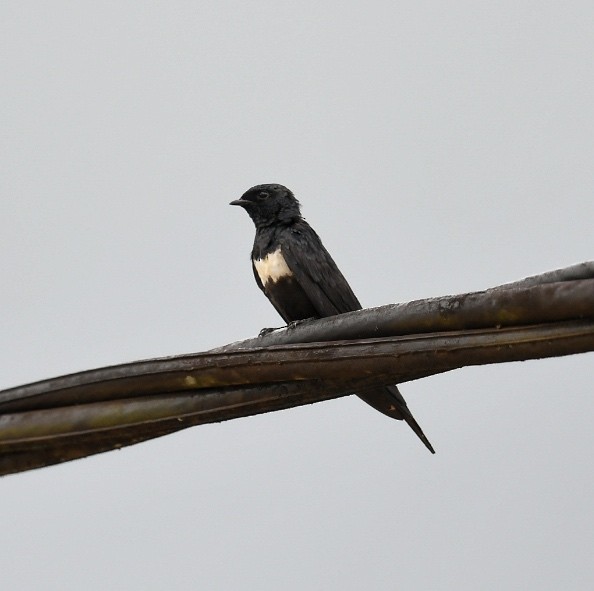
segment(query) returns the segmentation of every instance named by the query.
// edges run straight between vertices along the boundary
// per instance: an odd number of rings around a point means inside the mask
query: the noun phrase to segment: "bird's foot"
[[[263,337],[270,333],[276,331],[274,330],[278,330],[278,328],[263,328],[259,333],[258,337]]]
[[[310,317],[310,318],[303,319],[292,321],[288,323],[286,328],[289,330],[293,329],[302,324],[315,319],[314,317]]]
[[[272,332],[285,328],[288,330],[292,330],[303,323],[317,319],[314,317],[302,319],[289,322],[285,327],[267,328],[263,328],[259,333],[259,337],[263,337]]]

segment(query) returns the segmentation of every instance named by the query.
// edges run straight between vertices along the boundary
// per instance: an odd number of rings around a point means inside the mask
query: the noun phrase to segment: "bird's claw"
[[[289,322],[286,328],[289,330],[293,329],[302,324],[314,319],[316,318],[312,317],[310,318],[302,319]]]
[[[263,337],[272,332],[278,329],[276,328],[263,328],[259,333],[258,337]]]
[[[290,331],[303,323],[316,319],[313,317],[310,318],[297,320],[289,322],[286,327],[272,328],[263,328],[259,333],[259,337],[263,337],[272,332],[285,328]]]

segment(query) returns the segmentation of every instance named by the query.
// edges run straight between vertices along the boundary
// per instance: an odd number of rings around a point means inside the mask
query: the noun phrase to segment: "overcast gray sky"
[[[594,258],[594,4],[585,1],[409,2],[368,1],[34,2],[4,0],[0,5],[1,83],[0,261],[2,277],[0,316],[1,388],[109,364],[203,350],[256,334],[262,327],[280,325],[279,317],[254,284],[249,260],[254,228],[244,212],[226,205],[253,184],[276,181],[289,186],[365,306],[480,289]],[[432,457],[405,426],[383,417],[355,397],[194,429],[120,451],[0,480],[0,568],[3,588],[14,590],[367,589],[392,590],[591,589],[594,584],[594,514],[592,354],[567,358],[466,369],[401,386],[402,391],[438,453]]]

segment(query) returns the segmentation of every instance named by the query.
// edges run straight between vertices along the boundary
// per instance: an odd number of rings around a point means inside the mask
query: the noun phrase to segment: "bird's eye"
[[[260,191],[257,196],[258,200],[262,201],[268,198],[269,197],[269,193],[266,191]]]

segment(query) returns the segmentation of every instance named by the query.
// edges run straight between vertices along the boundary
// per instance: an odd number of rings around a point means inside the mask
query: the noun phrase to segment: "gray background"
[[[254,229],[245,213],[226,205],[254,183],[281,182],[291,187],[363,303],[368,306],[479,289],[593,258],[594,7],[591,2],[504,1],[494,2],[244,2],[1,2],[0,11],[2,76],[1,225],[0,388],[70,372],[143,358],[199,351],[256,334],[261,327],[280,325],[279,317],[254,285],[248,259]],[[0,483],[0,571],[4,589],[261,589],[591,589],[593,577],[592,354],[568,358],[467,369],[404,385],[402,391],[438,452],[433,458],[408,429],[379,415],[354,397],[268,415],[197,428],[125,450],[3,479]]]

